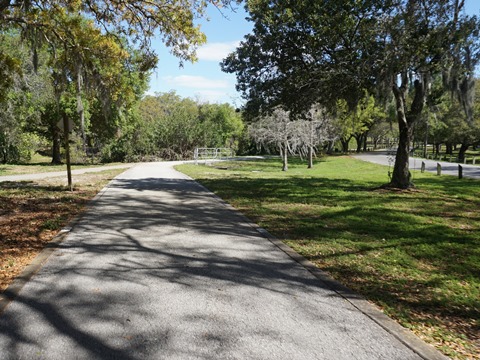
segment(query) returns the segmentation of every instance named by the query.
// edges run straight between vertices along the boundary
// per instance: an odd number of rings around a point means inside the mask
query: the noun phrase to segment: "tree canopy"
[[[57,125],[67,116],[75,126],[74,139],[81,139],[84,156],[89,148],[98,148],[130,131],[131,127],[128,123],[135,123],[138,116],[137,105],[146,89],[150,71],[156,66],[157,57],[152,48],[152,41],[162,41],[179,60],[180,65],[185,61],[195,61],[195,48],[207,41],[195,19],[204,16],[207,5],[221,7],[237,2],[233,0],[163,0],[143,1],[103,0],[81,1],[51,0],[30,1],[0,0],[0,35],[21,44],[22,51],[13,51],[12,47],[0,46],[0,106],[8,108],[0,119],[0,127],[8,129],[19,138],[25,132],[48,138],[52,143],[52,162],[61,162],[60,131]],[[42,73],[42,86],[38,89],[39,93],[50,95],[42,104],[37,103],[32,106],[25,100],[33,94],[28,87],[20,88],[20,84],[29,77],[37,79],[36,72]],[[35,115],[35,121],[24,122],[17,112],[26,107]],[[18,149],[2,138],[5,144],[1,149]],[[25,71],[29,63],[33,66],[33,72]],[[11,158],[4,156],[4,161]]]
[[[209,4],[221,7],[230,4],[231,0],[136,0],[132,1],[118,0],[90,0],[86,1],[70,0],[49,0],[31,1],[1,0],[0,5],[0,28],[13,27],[19,27],[29,32],[33,32],[46,40],[54,36],[63,41],[69,42],[70,38],[69,29],[65,22],[66,17],[73,14],[92,20],[95,25],[105,33],[116,34],[129,39],[144,49],[149,49],[151,41],[154,36],[159,36],[162,40],[171,50],[174,55],[184,60],[190,60],[195,58],[194,48],[205,42],[205,36],[193,20],[205,15],[205,8]]]
[[[391,186],[405,188],[411,186],[408,164],[409,147],[413,125],[422,113],[432,74],[444,73],[445,83],[463,104],[467,118],[471,112],[474,68],[479,58],[479,22],[476,16],[469,16],[463,13],[464,0],[374,0],[368,1],[344,0],[332,1],[288,0],[284,1],[252,0],[247,4],[254,26],[253,33],[247,36],[234,53],[230,54],[222,63],[223,70],[237,75],[237,88],[247,100],[246,110],[253,113],[269,111],[280,105],[294,112],[303,112],[316,102],[330,108],[334,107],[339,99],[343,99],[351,109],[355,108],[366,90],[383,101],[393,95],[396,105],[399,130],[399,146]]]

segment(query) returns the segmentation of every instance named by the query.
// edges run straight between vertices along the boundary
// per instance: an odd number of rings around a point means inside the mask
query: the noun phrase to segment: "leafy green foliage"
[[[104,158],[116,161],[132,161],[154,159],[167,159],[192,158],[195,147],[228,147],[236,149],[240,138],[243,132],[243,123],[240,116],[230,104],[216,104],[200,103],[188,98],[182,98],[173,92],[161,93],[154,96],[145,96],[141,101],[138,108],[134,113],[135,119],[131,127],[125,129],[124,133],[104,149]]]
[[[358,2],[353,0],[331,1],[291,1],[273,2],[264,0],[248,1],[248,8],[251,20],[254,24],[253,34],[247,35],[236,51],[228,56],[222,63],[223,71],[237,74],[237,89],[241,91],[247,100],[246,110],[254,113],[261,112],[282,105],[295,112],[303,112],[309,109],[312,104],[319,103],[327,107],[334,106],[338,98],[344,98],[349,104],[355,104],[363,95],[364,89],[371,89],[371,79],[364,75],[370,73],[376,64],[371,51],[361,51],[358,46],[367,43],[377,36],[374,24],[381,11],[379,1]]]
[[[21,68],[18,59],[14,58],[10,55],[5,53],[0,52],[0,99],[4,99],[5,93],[12,84],[15,76],[21,74]]]
[[[382,108],[376,103],[375,98],[371,95],[365,94],[363,98],[360,99],[357,105],[353,110],[349,108],[347,102],[342,99],[338,100],[335,111],[339,136],[343,145],[343,151],[348,153],[348,143],[351,138],[355,137],[357,144],[357,151],[361,150],[362,142],[366,141],[368,133],[375,123],[379,123],[385,121],[386,115]]]
[[[271,110],[280,105],[300,114],[316,102],[330,109],[342,98],[351,110],[357,107],[366,90],[386,100],[393,95],[395,99],[399,132],[399,144],[390,187],[407,188],[412,185],[408,168],[409,150],[414,123],[418,121],[422,113],[431,76],[446,70],[449,75],[448,83],[460,84],[462,105],[472,95],[471,79],[473,68],[480,58],[478,35],[480,24],[477,17],[462,14],[463,1],[453,0],[428,0],[420,2],[413,0],[387,1],[380,0],[364,1],[349,0],[327,1],[288,1],[250,0],[247,5],[254,25],[253,34],[247,35],[238,48],[223,61],[223,71],[237,74],[237,87],[247,100],[246,111],[254,114]]]
[[[52,150],[46,150],[42,141],[42,148],[30,148],[29,153],[40,151],[51,154],[53,163],[61,163],[60,148],[63,136],[56,125],[61,121],[63,112],[75,123],[74,130],[93,148],[98,148],[116,136],[119,129],[127,127],[132,116],[132,109],[139,100],[148,83],[148,71],[145,67],[143,53],[129,48],[124,44],[117,42],[118,38],[111,35],[106,36],[93,27],[91,22],[75,17],[65,19],[71,39],[76,41],[76,46],[66,47],[52,42],[47,46],[36,49],[36,69],[29,59],[30,49],[21,41],[18,34],[11,32],[2,35],[1,51],[19,60],[22,72],[14,76],[14,82],[0,106],[4,109],[0,116],[0,126],[4,135],[0,141],[2,150],[3,162],[15,162],[28,160],[22,155],[25,151],[17,151],[23,133],[32,133],[50,140]],[[86,157],[85,150],[82,145],[83,155],[78,153],[77,160]],[[79,88],[77,80],[83,82]]]
[[[24,73],[25,64],[31,64],[35,73],[46,70],[49,78],[44,78],[44,88],[38,90],[38,94],[49,94],[50,98],[40,107],[34,106],[32,112],[39,121],[30,122],[28,130],[49,138],[52,143],[52,162],[61,162],[60,151],[61,135],[56,126],[65,113],[76,125],[75,129],[82,139],[84,152],[92,148],[97,150],[123,134],[134,134],[132,123],[136,119],[135,107],[146,89],[150,71],[156,66],[157,58],[151,48],[151,41],[154,36],[161,40],[181,62],[195,60],[195,48],[207,40],[194,19],[205,15],[205,8],[210,4],[220,7],[231,4],[230,0],[192,1],[188,0],[128,1],[78,1],[49,0],[37,2],[22,2],[0,1],[0,28],[3,37],[16,36],[17,43],[22,43],[27,51],[17,54],[0,45],[0,103],[7,98],[7,92]],[[5,126],[11,133],[18,132],[21,127],[12,122]],[[4,144],[1,151],[15,148],[15,144]],[[6,106],[12,107],[13,100],[9,97]],[[48,63],[40,58],[48,53]],[[25,108],[25,98],[18,101]],[[16,106],[15,117],[20,105]],[[20,94],[15,88],[15,96]],[[4,134],[3,138],[13,138]],[[16,32],[22,33],[20,38]],[[13,161],[16,156],[7,161]]]
[[[70,36],[75,34],[69,33],[68,28],[63,28],[65,18],[75,14],[83,19],[87,18],[92,20],[92,25],[106,33],[113,33],[129,39],[151,54],[150,41],[155,35],[160,36],[163,41],[171,50],[173,54],[183,60],[195,60],[195,47],[205,42],[205,37],[200,28],[194,21],[198,17],[205,15],[205,8],[209,3],[219,7],[228,5],[233,1],[227,0],[193,0],[156,0],[152,1],[142,0],[128,1],[106,0],[72,1],[68,0],[47,0],[38,2],[27,1],[24,5],[11,1],[0,1],[0,27],[10,27],[14,26],[23,28],[29,38],[33,43],[38,42],[42,34],[49,33],[66,44],[75,43]]]
[[[35,72],[32,63],[21,60],[28,57],[29,49],[21,43],[19,34],[14,32],[0,34],[0,53],[16,61],[19,69],[15,72],[10,74],[12,80],[4,90],[3,97],[0,97],[0,149],[1,157],[0,161],[4,163],[9,162],[27,161],[33,152],[41,142],[39,138],[32,142],[35,136],[29,133],[29,129],[34,128],[38,122],[42,111],[51,94],[51,90],[48,85],[48,75],[45,69]],[[44,63],[46,58],[41,53],[37,61]]]
[[[202,141],[201,146],[206,147],[228,147],[236,149],[238,148],[238,140],[243,131],[244,127],[240,114],[230,105],[225,103],[226,104],[199,104],[199,114],[200,130]]]
[[[458,158],[463,161],[465,152],[470,146],[480,143],[480,95],[477,90],[476,94],[473,111],[471,120],[466,117],[462,104],[455,100],[451,94],[442,94],[438,103],[430,105],[427,119],[428,124],[422,128],[424,137],[427,130],[426,136],[430,138],[434,144],[438,146],[442,143],[448,144],[450,148],[454,144],[461,144],[462,146]]]

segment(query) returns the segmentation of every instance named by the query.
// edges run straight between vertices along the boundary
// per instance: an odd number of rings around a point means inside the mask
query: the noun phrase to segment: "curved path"
[[[0,359],[370,359],[422,359],[398,335],[394,335],[372,319],[374,315],[359,311],[351,301],[340,295],[294,260],[256,229],[254,225],[199,184],[171,168],[174,163],[149,163],[135,166],[116,178],[96,199],[90,209],[73,227],[72,231],[0,315]],[[443,357],[422,343],[430,360]]]
[[[429,160],[414,157],[410,157],[409,168],[411,169],[420,171],[422,162],[425,162],[425,170],[432,173],[437,173],[437,164],[440,163],[442,168],[442,175],[458,176],[458,164],[443,161]],[[362,153],[352,155],[352,157],[370,162],[393,167],[395,156],[395,152],[379,151],[374,152]],[[463,176],[466,178],[480,179],[480,166],[465,164],[460,164],[463,168]]]

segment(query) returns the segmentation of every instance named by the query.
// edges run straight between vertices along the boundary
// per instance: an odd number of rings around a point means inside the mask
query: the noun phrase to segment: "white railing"
[[[195,164],[197,165],[199,161],[205,161],[206,164],[208,160],[214,160],[230,158],[234,156],[234,152],[233,149],[227,148],[195,148],[194,155]]]

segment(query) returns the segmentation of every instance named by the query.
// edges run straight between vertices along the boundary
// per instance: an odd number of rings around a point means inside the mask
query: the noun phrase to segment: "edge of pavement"
[[[0,293],[0,316],[11,302],[15,299],[28,281],[36,274],[51,255],[59,246],[82,217],[104,194],[108,189],[116,178],[128,170],[135,167],[137,165],[133,165],[121,173],[116,176],[97,193],[86,205],[83,211],[77,215],[64,227],[53,238],[37,255],[30,264],[26,266],[18,276],[7,287],[4,291]]]
[[[388,316],[375,305],[362,296],[356,293],[330,276],[297,252],[254,222],[230,204],[221,198],[205,186],[194,179],[188,176],[188,178],[194,181],[207,191],[214,198],[242,218],[245,224],[253,228],[262,236],[303,267],[321,282],[361,312],[410,349],[424,360],[446,360],[451,359],[444,355],[433,346],[425,342],[408,329],[404,327]]]

